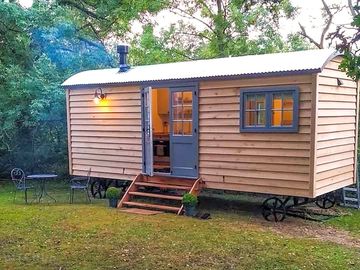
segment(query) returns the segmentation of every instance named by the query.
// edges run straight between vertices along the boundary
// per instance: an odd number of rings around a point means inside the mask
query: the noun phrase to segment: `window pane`
[[[263,111],[258,111],[257,114],[257,125],[261,126],[265,126],[265,120],[266,122],[265,114],[265,110],[261,110]]]
[[[290,94],[284,94],[283,97],[283,109],[287,109],[292,110],[293,108],[293,96]]]
[[[256,108],[257,110],[264,109],[265,109],[265,95],[256,95]]]
[[[192,92],[188,91],[189,92],[183,92],[183,104],[186,105],[192,105]]]
[[[282,124],[284,126],[292,126],[293,124],[293,112],[291,111],[283,111],[283,115]]]
[[[245,109],[248,110],[255,110],[256,106],[255,108],[255,96],[253,95],[246,95],[246,102]]]
[[[184,117],[182,115],[183,112],[183,108],[181,107],[173,107],[173,120],[180,120]]]
[[[281,94],[273,94],[272,109],[277,109],[281,110],[282,108],[282,98]]]
[[[255,126],[256,124],[256,113],[255,111],[251,112],[253,111],[249,112],[246,112],[245,119],[245,126]]]
[[[183,122],[183,134],[186,135],[192,135],[192,121],[187,121]]]
[[[190,106],[185,106],[187,107],[183,107],[184,116],[183,117],[184,120],[192,120],[192,107]]]
[[[178,121],[180,122],[173,122],[173,134],[176,135],[182,135],[183,131],[182,133],[183,129],[182,131],[182,121]]]
[[[272,111],[272,126],[281,126],[282,116],[282,112],[280,111]]]
[[[172,102],[173,106],[180,105],[182,105],[182,101],[183,97],[182,96],[182,92],[176,92],[172,93]]]

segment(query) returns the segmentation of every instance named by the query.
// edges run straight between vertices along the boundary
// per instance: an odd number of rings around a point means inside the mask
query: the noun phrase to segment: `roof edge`
[[[79,89],[87,87],[110,86],[122,86],[137,85],[142,86],[150,84],[159,85],[171,84],[178,83],[196,82],[205,81],[226,80],[247,79],[263,77],[275,77],[279,76],[280,77],[294,75],[308,75],[322,72],[322,68],[316,68],[314,69],[302,70],[288,71],[268,72],[264,73],[248,74],[237,75],[221,76],[203,77],[191,78],[177,79],[159,80],[139,81],[125,82],[121,83],[117,82],[109,83],[87,84],[66,85],[62,84],[61,86],[66,89]],[[332,57],[329,61],[333,59]]]
[[[322,72],[326,65],[333,59],[338,56],[343,56],[344,54],[337,51],[334,51],[325,61],[321,68],[320,72]]]

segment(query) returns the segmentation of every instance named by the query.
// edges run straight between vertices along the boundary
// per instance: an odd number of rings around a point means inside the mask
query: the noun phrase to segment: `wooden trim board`
[[[309,193],[310,197],[315,197],[316,189],[316,181],[317,179],[316,174],[317,152],[317,131],[318,109],[318,80],[319,74],[314,74],[312,80],[312,91],[311,116],[311,123],[310,128],[311,132],[310,147],[310,174]]]
[[[70,89],[66,89],[66,101],[67,119],[67,126],[68,144],[68,156],[69,174],[72,175],[73,175],[72,161],[72,141],[71,132],[71,128],[70,105],[70,96],[69,98],[70,93]]]

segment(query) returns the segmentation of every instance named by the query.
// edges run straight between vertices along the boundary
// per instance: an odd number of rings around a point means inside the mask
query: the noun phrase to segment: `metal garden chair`
[[[89,168],[89,172],[88,170],[87,176],[82,176],[74,177],[70,179],[70,203],[73,203],[74,195],[75,190],[82,190],[86,193],[88,201],[91,202],[90,196],[89,193],[89,189],[91,177],[90,176],[91,172],[91,168]]]
[[[17,191],[23,191],[25,196],[25,203],[28,203],[27,198],[28,196],[27,191],[30,189],[35,188],[32,186],[27,184],[26,181],[26,176],[23,170],[19,168],[13,168],[11,172],[11,178],[15,186],[15,190],[14,195],[13,202],[15,202],[16,195]]]

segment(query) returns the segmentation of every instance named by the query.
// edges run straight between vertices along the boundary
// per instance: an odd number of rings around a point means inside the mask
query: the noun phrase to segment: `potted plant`
[[[119,188],[113,187],[109,187],[106,191],[106,198],[108,198],[109,202],[109,207],[111,207],[116,208],[119,200],[120,198],[121,192]]]
[[[198,200],[197,196],[189,193],[186,193],[183,195],[182,202],[184,206],[185,215],[188,216],[195,216],[196,212],[196,206],[198,202]]]

